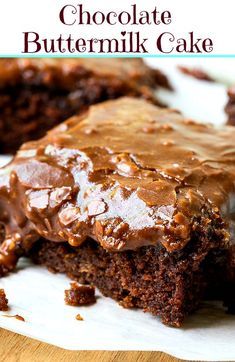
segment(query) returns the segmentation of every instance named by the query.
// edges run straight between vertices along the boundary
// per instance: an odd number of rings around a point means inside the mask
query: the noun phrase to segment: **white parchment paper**
[[[99,295],[96,305],[85,307],[74,307],[66,306],[64,302],[64,289],[69,287],[69,279],[62,275],[55,275],[50,273],[44,268],[32,265],[27,260],[21,260],[16,272],[7,277],[0,279],[0,287],[5,289],[9,302],[10,308],[9,312],[0,312],[0,326],[7,329],[54,345],[73,350],[144,350],[163,351],[180,358],[188,360],[214,360],[227,361],[235,360],[235,316],[227,315],[220,303],[205,303],[199,311],[187,319],[182,329],[171,328],[162,325],[159,319],[137,310],[126,310],[110,299]],[[159,93],[160,97],[174,107],[182,110],[185,115],[205,122],[209,121],[219,125],[223,124],[226,118],[223,111],[226,100],[226,91],[224,86],[216,84],[201,82],[185,76],[175,70],[176,62],[168,59],[159,61],[151,59],[151,65],[157,64],[170,75],[175,90],[174,94],[163,90]],[[25,318],[25,322],[20,321],[13,318],[5,318],[5,314],[11,315],[18,314]],[[75,318],[79,312],[85,321],[79,321]],[[0,164],[6,162],[10,158],[0,157]]]
[[[0,286],[5,289],[9,302],[10,308],[9,312],[0,312],[0,323],[1,327],[71,350],[147,350],[164,351],[180,358],[198,360],[232,360],[235,355],[234,333],[235,329],[235,317],[227,315],[219,304],[204,304],[203,308],[194,315],[188,318],[183,328],[179,329],[172,328],[162,325],[159,319],[137,310],[126,310],[110,299],[99,295],[96,305],[85,307],[76,307],[66,306],[64,302],[64,291],[69,285],[69,279],[62,275],[56,275],[49,273],[44,267],[31,266],[25,261],[21,261],[17,272],[0,280]],[[7,314],[11,315],[18,314],[25,318],[25,322],[2,316]],[[75,319],[77,312],[83,317],[85,321],[79,321]]]

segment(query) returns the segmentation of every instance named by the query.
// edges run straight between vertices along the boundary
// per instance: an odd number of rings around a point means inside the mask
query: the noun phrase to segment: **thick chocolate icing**
[[[119,251],[161,243],[168,252],[181,249],[190,241],[196,220],[208,225],[214,219],[222,219],[225,226],[225,238],[229,243],[232,233],[234,216],[235,170],[235,129],[228,126],[218,130],[212,126],[200,124],[185,118],[173,110],[159,108],[142,100],[130,98],[123,98],[90,107],[89,111],[79,116],[75,116],[48,133],[43,139],[24,144],[11,163],[0,170],[0,204],[1,218],[6,230],[6,237],[1,247],[1,261],[7,268],[12,268],[21,249],[27,250],[39,236],[58,242],[67,241],[74,246],[79,246],[88,236],[94,238],[108,251]]]
[[[78,86],[83,78],[87,83],[89,79],[95,78],[96,82],[100,79],[116,81],[116,83],[126,84],[129,88],[135,89],[138,87],[154,87],[158,84],[163,86],[170,87],[166,76],[158,70],[150,68],[144,63],[142,59],[132,59],[116,58],[110,59],[88,58],[67,58],[45,59],[22,58],[20,59],[0,59],[0,88],[9,86],[13,86],[19,83],[27,84],[33,86],[46,86],[50,88],[61,88],[69,91],[78,89]]]

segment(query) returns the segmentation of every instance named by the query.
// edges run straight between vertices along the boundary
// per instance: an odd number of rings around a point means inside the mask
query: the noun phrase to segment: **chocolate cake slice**
[[[0,170],[0,213],[5,235],[0,251],[1,275],[13,270],[19,257],[26,254],[37,262],[45,265],[52,271],[65,273],[80,282],[96,285],[104,295],[114,298],[126,307],[138,307],[161,317],[164,323],[174,326],[181,326],[185,316],[195,310],[205,295],[223,297],[221,286],[227,283],[227,268],[232,265],[231,254],[234,230],[235,156],[235,128],[226,126],[221,130],[186,119],[173,110],[160,108],[145,101],[126,97],[92,106],[82,115],[73,117],[50,132],[44,138],[24,144],[11,163]]]
[[[147,98],[154,103],[159,103],[155,95],[154,91],[158,85],[169,87],[168,79],[158,70],[151,69],[140,59],[86,59],[82,58],[76,59],[37,59],[0,59],[0,153],[14,153],[24,142],[42,137],[51,128],[92,104],[126,95]]]
[[[230,87],[228,91],[228,99],[229,97],[227,104],[225,108],[225,112],[227,113],[228,117],[228,124],[234,126],[235,124],[235,87],[233,86],[234,87]]]

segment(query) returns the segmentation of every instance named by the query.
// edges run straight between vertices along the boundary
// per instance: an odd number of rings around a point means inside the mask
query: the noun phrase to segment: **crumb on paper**
[[[8,318],[14,318],[21,321],[25,322],[25,319],[21,316],[17,314],[15,315],[1,315]]]
[[[79,314],[76,315],[76,320],[83,321],[84,320],[82,316]]]
[[[7,311],[9,310],[8,303],[8,298],[7,300],[6,295],[4,289],[0,289],[0,311]]]
[[[215,81],[210,77],[211,76],[204,71],[204,70],[197,68],[192,68],[184,66],[178,66],[178,68],[182,73],[190,76],[194,78],[199,80],[203,80],[211,82]]]
[[[70,289],[66,290],[65,291],[65,302],[67,305],[76,306],[81,306],[94,304],[96,302],[95,291],[95,290],[94,286],[86,285],[81,285],[76,282],[71,282],[70,285]]]

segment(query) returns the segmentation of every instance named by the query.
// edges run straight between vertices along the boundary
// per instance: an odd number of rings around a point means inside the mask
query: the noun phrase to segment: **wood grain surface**
[[[0,362],[26,362],[67,361],[72,362],[76,361],[87,362],[107,362],[112,361],[116,362],[120,361],[131,362],[151,362],[155,361],[160,362],[175,362],[180,360],[163,353],[155,352],[144,352],[138,351],[127,352],[117,351],[113,352],[103,351],[69,351],[52,346],[5,330],[0,327]]]

